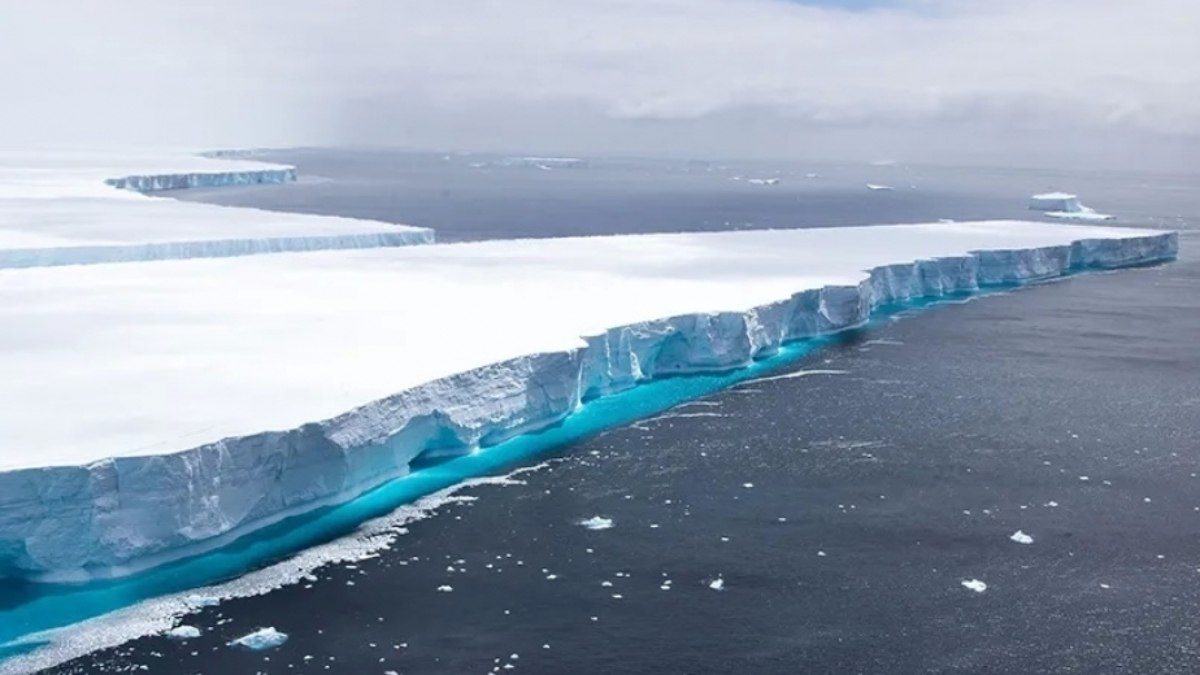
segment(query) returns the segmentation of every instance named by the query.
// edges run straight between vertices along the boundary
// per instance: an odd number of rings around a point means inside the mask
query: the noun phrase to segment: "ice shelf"
[[[775,352],[783,342],[857,326],[880,304],[1060,275],[1089,268],[1112,268],[1171,259],[1178,248],[1174,233],[1061,224],[997,221],[850,228],[601,237],[402,247],[54,268],[0,269],[0,430],[0,575],[45,579],[79,579],[122,574],[203,550],[213,542],[324,504],[347,500],[408,471],[409,463],[424,453],[460,454],[557,422],[588,400],[664,375],[735,368]],[[235,210],[238,218],[276,217]]]
[[[273,213],[250,209],[236,209],[150,197],[140,192],[195,187],[206,187],[281,182],[294,179],[293,167],[238,160],[203,158],[184,154],[24,153],[0,153],[0,268],[51,266],[208,257],[223,257],[275,252],[378,247],[433,243],[433,232],[426,228],[324,216]]]

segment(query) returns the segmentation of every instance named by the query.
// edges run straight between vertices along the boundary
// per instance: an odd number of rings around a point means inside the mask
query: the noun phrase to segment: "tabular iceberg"
[[[1087,268],[1110,268],[1170,259],[1176,254],[1177,238],[1170,232],[1013,222],[988,222],[828,229],[630,236],[482,243],[79,267],[0,270],[0,307],[15,330],[5,332],[0,353],[0,420],[7,442],[0,454],[0,574],[38,579],[79,579],[123,574],[205,549],[292,514],[349,499],[408,471],[410,463],[433,454],[461,454],[558,422],[584,402],[662,375],[738,368],[777,351],[785,341],[825,334],[861,324],[878,305],[1049,277]]]
[[[1048,217],[1063,219],[1090,220],[1094,221],[1115,220],[1115,216],[1099,213],[1081,203],[1076,195],[1059,192],[1034,195],[1030,199],[1029,209],[1043,212]]]
[[[156,155],[130,158],[110,155],[1,153],[0,158],[0,268],[55,266],[208,257],[225,257],[292,251],[386,247],[433,243],[432,229],[334,217],[273,213],[251,209],[236,209],[150,197],[139,193],[191,187],[284,182],[294,179],[294,168],[255,162]]]

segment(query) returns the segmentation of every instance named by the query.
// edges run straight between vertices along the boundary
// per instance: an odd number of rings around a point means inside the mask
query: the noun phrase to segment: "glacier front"
[[[251,209],[237,209],[151,197],[141,193],[184,188],[286,182],[295,179],[293,167],[229,159],[217,159],[166,153],[149,154],[0,152],[0,268],[52,266],[209,257],[225,257],[289,251],[382,247],[433,243],[432,229],[327,216],[276,213]]]
[[[1076,271],[1151,263],[1175,257],[1178,239],[1170,232],[1007,221],[823,229],[621,236],[347,250],[84,266],[0,269],[0,373],[0,422],[6,437],[0,452],[0,575],[64,581],[120,575],[199,552],[284,517],[354,497],[408,471],[410,463],[425,457],[466,453],[559,422],[586,401],[665,375],[737,368],[774,353],[784,342],[833,332],[862,323],[873,309],[885,304],[1053,277]]]

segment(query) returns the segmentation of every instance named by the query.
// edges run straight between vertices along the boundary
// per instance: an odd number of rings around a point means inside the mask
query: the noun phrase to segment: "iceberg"
[[[386,247],[433,243],[432,229],[335,217],[274,213],[251,209],[238,209],[152,197],[136,192],[190,187],[275,182],[294,178],[294,168],[255,162],[168,155],[127,158],[105,154],[38,154],[0,153],[0,269],[250,255],[279,252]]]
[[[165,632],[164,635],[170,639],[184,641],[201,637],[202,632],[198,627],[187,625],[180,625]]]
[[[260,651],[277,648],[285,643],[288,639],[288,634],[276,630],[274,627],[265,627],[227,643],[232,647],[239,647],[253,651]]]
[[[1115,220],[1115,216],[1099,213],[1081,203],[1076,195],[1062,192],[1054,192],[1034,195],[1030,198],[1029,209],[1043,212],[1048,217],[1063,219],[1088,220],[1096,221]]]
[[[0,269],[0,307],[7,325],[0,343],[0,425],[7,439],[0,453],[0,575],[39,581],[75,581],[124,575],[206,551],[285,518],[349,500],[409,472],[428,457],[463,455],[560,422],[587,402],[663,376],[741,368],[776,353],[786,343],[860,326],[877,306],[1087,271],[1169,260],[1177,254],[1174,232],[1009,221],[988,222],[598,237],[321,251],[119,264]]]

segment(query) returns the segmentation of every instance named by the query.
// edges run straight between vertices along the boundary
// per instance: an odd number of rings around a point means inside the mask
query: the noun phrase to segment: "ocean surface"
[[[1126,225],[1179,228],[1181,259],[1168,265],[1079,276],[961,302],[907,309],[835,338],[793,347],[786,357],[740,377],[677,378],[580,415],[607,430],[577,426],[544,436],[540,452],[494,462],[499,478],[426,500],[382,528],[350,533],[330,547],[389,539],[364,559],[327,565],[299,583],[199,610],[184,620],[204,633],[186,642],[151,636],[67,662],[53,673],[523,673],[1200,673],[1200,228],[1200,180],[1195,176],[933,167],[609,160],[562,162],[486,156],[299,149],[255,155],[297,165],[303,179],[291,185],[189,192],[175,196],[225,204],[371,218],[435,227],[441,241],[659,231],[867,224],[974,218],[1037,218],[1024,208],[1031,193],[1064,188]],[[290,636],[280,648],[262,652],[230,648],[227,642],[268,625]]]

